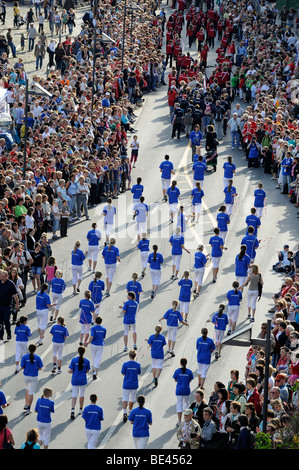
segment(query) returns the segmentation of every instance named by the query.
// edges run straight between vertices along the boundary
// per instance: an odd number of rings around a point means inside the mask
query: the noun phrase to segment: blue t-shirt
[[[236,169],[236,167],[234,163],[225,162],[223,165],[224,173],[224,178],[231,179],[233,178],[234,172]]]
[[[236,256],[235,261],[235,275],[240,277],[244,277],[248,275],[247,274],[251,259],[250,258],[246,253],[242,258],[240,261],[239,256],[239,255]]]
[[[51,300],[49,295],[45,292],[42,293],[42,295],[39,291],[36,296],[36,309],[38,310],[42,310],[50,308],[47,306],[50,305],[51,305]]]
[[[141,252],[145,251],[149,251],[149,245],[150,241],[147,239],[143,240],[142,238],[138,244],[138,248]]]
[[[221,257],[222,255],[222,251],[221,246],[225,245],[224,244],[224,242],[222,238],[216,235],[210,238],[209,243],[212,247],[211,254],[212,257]]]
[[[95,308],[94,304],[91,300],[85,299],[81,299],[79,305],[79,307],[81,310],[80,316],[79,323],[84,324],[91,324],[92,322],[92,312],[94,312]]]
[[[39,398],[36,403],[35,410],[37,413],[37,421],[38,421],[42,423],[49,423],[52,421],[51,417],[51,413],[54,413],[54,401],[51,400],[47,398]]]
[[[226,296],[228,300],[228,305],[231,306],[240,306],[240,303],[242,299],[242,293],[239,289],[236,293],[234,289],[232,289],[228,291]]]
[[[164,347],[166,344],[166,340],[164,336],[165,335],[159,334],[156,336],[157,335],[153,334],[149,337],[148,342],[148,344],[151,345],[151,357],[154,359],[164,359]]]
[[[6,405],[7,401],[6,402],[6,398],[3,392],[1,390],[0,393],[0,415],[3,414],[3,410],[2,405]]]
[[[217,225],[221,232],[229,231],[228,230],[227,224],[229,223],[230,219],[229,215],[227,213],[223,212],[219,212],[217,215]]]
[[[138,303],[134,300],[130,299],[125,302],[123,306],[124,315],[123,322],[125,324],[135,324],[136,320],[136,316],[138,307]]]
[[[56,277],[52,279],[51,283],[52,293],[60,294],[65,290],[66,286],[66,285],[65,281],[61,278],[56,278]]]
[[[139,384],[138,379],[138,375],[142,374],[141,373],[141,367],[140,363],[133,360],[129,360],[122,365],[121,373],[124,375],[123,383],[123,387],[124,389],[133,390],[138,389]]]
[[[282,160],[281,164],[282,170],[282,175],[289,175],[291,174],[291,170],[293,163],[293,158],[290,158],[286,157]],[[288,167],[283,167],[282,165],[286,165]]]
[[[200,191],[197,187],[193,189],[191,193],[192,199],[192,205],[195,206],[197,204],[201,204],[202,202],[202,198],[204,195],[204,193],[202,189]]]
[[[144,189],[143,185],[136,184],[134,185],[133,186],[131,190],[132,195],[133,193],[133,199],[137,199],[139,200],[142,195]]]
[[[166,179],[170,179],[171,177],[171,171],[173,170],[173,166],[172,162],[166,160],[162,162],[159,167],[162,171],[161,174],[161,178]]]
[[[254,231],[253,235],[256,236],[257,236],[257,229],[261,226],[261,222],[259,217],[254,214],[251,214],[247,216],[245,222],[247,224],[247,228],[250,226],[254,227]],[[246,235],[248,235],[248,231],[246,231]]]
[[[172,249],[171,254],[174,255],[182,255],[182,250],[183,252],[182,245],[184,245],[184,237],[180,235],[180,236],[175,235],[171,235],[169,241],[172,245]]]
[[[181,314],[178,310],[168,309],[164,315],[163,318],[167,320],[167,326],[172,327],[177,327],[179,323],[183,321],[182,315]]]
[[[264,199],[266,196],[266,194],[264,190],[260,189],[256,189],[254,192],[254,207],[264,207]]]
[[[199,146],[201,142],[202,138],[202,133],[199,131],[192,130],[189,136],[189,138],[194,145]]]
[[[90,404],[84,408],[82,415],[82,417],[85,421],[85,427],[86,429],[95,430],[101,430],[101,423],[104,419],[103,413],[103,409],[97,405],[95,404]]]
[[[131,280],[127,283],[127,287],[126,288],[128,292],[134,292],[135,294],[135,299],[138,304],[139,304],[140,298],[140,293],[142,293],[143,292],[142,287],[140,282]]]
[[[154,253],[150,253],[148,257],[148,264],[150,264],[150,268],[153,269],[159,270],[161,269],[161,265],[164,261],[162,254],[158,253],[156,253],[156,260],[154,260]]]
[[[191,279],[187,279],[183,278],[178,283],[179,287],[180,285],[179,301],[186,302],[190,302],[191,298],[191,294],[192,286],[193,284]]]
[[[152,415],[151,411],[145,408],[143,408],[137,407],[139,408],[135,408],[130,412],[129,417],[128,416],[129,421],[133,422],[133,426],[132,435],[137,438],[140,437],[148,437],[149,435],[149,424],[152,424]]]
[[[38,369],[42,368],[43,364],[41,359],[39,355],[34,354],[33,363],[31,363],[30,358],[30,353],[29,353],[25,355],[24,355],[21,360],[21,368],[23,368],[24,369],[23,374],[26,376],[30,376],[34,377],[38,376]]]
[[[107,246],[103,249],[102,254],[104,256],[104,260],[105,264],[115,264],[117,261],[117,257],[119,257],[119,249],[113,245],[112,245],[109,251],[109,246]]]
[[[222,313],[220,317],[218,312],[216,312],[213,316],[212,321],[215,325],[215,329],[218,330],[225,331],[226,327],[228,324],[228,318],[227,314],[223,313]]]
[[[204,268],[206,263],[207,263],[207,259],[204,253],[200,251],[197,251],[194,256],[194,268],[197,269]]]
[[[207,167],[207,166],[203,161],[199,161],[194,163],[192,169],[194,173],[193,174],[193,179],[196,180],[203,181],[204,179],[204,172],[206,171]]]
[[[82,250],[81,250],[77,248],[75,254],[72,250],[71,263],[72,265],[79,266],[83,265],[84,259],[85,261],[85,256]]]
[[[30,329],[27,325],[23,324],[18,325],[20,326],[16,326],[14,332],[16,336],[15,340],[18,341],[23,342],[27,342],[30,336],[32,335]]]
[[[91,293],[91,299],[95,304],[99,304],[102,300],[103,295],[102,293],[105,289],[105,283],[101,279],[97,279],[96,282],[92,281],[90,283],[88,287],[88,289]]]
[[[197,353],[197,362],[201,364],[210,364],[211,362],[211,354],[215,349],[215,345],[212,339],[208,337],[205,340],[202,336],[197,339],[196,345]]]
[[[91,327],[90,336],[91,337],[93,338],[91,342],[91,344],[98,346],[103,346],[105,343],[104,338],[105,340],[106,334],[106,327],[105,329],[102,325],[96,324],[95,325]]]
[[[174,188],[170,187],[167,190],[168,200],[169,204],[177,203],[178,202],[178,198],[180,194],[180,190],[175,186]]]
[[[72,359],[70,364],[69,369],[73,371],[72,375],[71,384],[72,385],[76,386],[85,385],[87,384],[87,373],[90,369],[90,362],[87,358],[83,358],[83,362],[82,369],[79,370],[79,356]]]
[[[225,188],[223,192],[225,193],[225,204],[234,204],[234,199],[235,199],[233,195],[237,194],[236,193],[236,188],[232,186],[230,191],[229,192],[228,187]]]
[[[52,342],[59,343],[63,343],[65,342],[65,338],[69,336],[69,332],[68,332],[67,328],[62,325],[56,324],[57,325],[53,325],[50,331],[50,334],[52,334]]]
[[[88,245],[91,246],[98,246],[99,244],[99,240],[101,239],[101,235],[100,231],[99,231],[95,229],[91,229],[87,234]]]
[[[189,396],[191,392],[190,387],[190,383],[194,378],[192,371],[190,369],[186,369],[184,372],[182,368],[177,368],[179,369],[176,369],[173,375],[173,379],[176,380],[176,390],[175,394],[178,396]]]
[[[241,244],[245,244],[247,247],[246,254],[252,259],[254,259],[256,255],[256,249],[259,245],[258,239],[253,235],[248,235],[242,238]]]

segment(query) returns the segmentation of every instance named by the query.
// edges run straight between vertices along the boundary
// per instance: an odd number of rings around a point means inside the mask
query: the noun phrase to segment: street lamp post
[[[124,9],[123,28],[122,45],[121,64],[121,71],[123,70],[124,58],[125,35],[126,18],[127,8],[127,0],[124,0]],[[130,4],[128,7],[131,13],[131,39],[132,41],[132,36],[133,18],[133,12],[136,11],[142,11],[142,8],[137,5],[133,2],[130,2]]]

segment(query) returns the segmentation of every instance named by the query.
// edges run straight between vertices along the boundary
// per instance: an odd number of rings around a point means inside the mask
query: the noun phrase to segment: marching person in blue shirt
[[[202,198],[204,197],[204,193],[202,189],[199,181],[197,181],[195,187],[192,191],[191,194],[192,206],[191,210],[192,214],[192,223],[195,219],[195,215],[196,213],[197,217],[196,223],[198,223],[200,215],[202,211]]]
[[[261,222],[260,218],[256,215],[256,208],[252,206],[250,215],[249,215],[246,217],[245,222],[247,226],[246,235],[248,235],[248,227],[250,226],[254,227],[254,231],[253,234],[256,238],[257,236],[257,231],[260,226],[261,226]]]
[[[165,155],[164,160],[160,165],[159,167],[161,174],[162,189],[163,193],[163,197],[165,202],[167,201],[167,197],[166,192],[167,190],[170,186],[171,179],[171,175],[175,173],[173,169],[173,163],[169,161],[169,155]]]
[[[137,183],[132,186],[131,192],[133,195],[133,208],[135,204],[139,203],[141,197],[143,193],[144,187],[142,184],[141,186],[142,178],[140,177],[137,178]]]
[[[48,283],[42,284],[40,292],[37,293],[36,298],[36,304],[37,322],[39,335],[39,339],[36,344],[38,346],[43,344],[44,334],[48,323],[48,319],[49,309],[50,308],[56,305],[56,303],[51,303],[51,299],[47,292],[48,290]]]
[[[177,276],[180,268],[180,264],[183,251],[184,250],[188,253],[190,254],[190,251],[185,248],[184,243],[184,238],[181,234],[181,229],[180,227],[176,227],[175,234],[171,235],[169,242],[171,244],[172,250],[171,252],[172,256],[172,274],[171,279],[175,280],[179,278]]]
[[[265,205],[266,196],[266,192],[261,188],[263,188],[263,184],[260,182],[258,185],[258,190],[257,188],[254,192],[254,206],[256,210],[256,213],[259,218],[261,218],[263,214],[263,210]]]
[[[192,371],[186,367],[187,365],[187,358],[181,358],[180,363],[180,368],[176,369],[173,375],[173,379],[175,380],[176,384],[176,389],[175,393],[177,398],[176,409],[178,420],[177,427],[181,422],[182,414],[185,409],[187,409],[190,403],[189,399],[191,394],[190,385],[191,382],[194,378]]]
[[[52,300],[55,305],[52,310],[52,315],[51,313],[50,321],[56,321],[56,320],[58,316],[62,300],[62,295],[66,288],[66,284],[63,278],[62,277],[63,274],[61,270],[57,269],[55,273],[55,277],[53,278],[51,282],[52,294]]]
[[[93,265],[93,274],[95,271],[96,267],[99,248],[99,243],[101,239],[101,232],[97,229],[97,225],[98,224],[94,223],[92,225],[92,229],[88,231],[87,235],[88,245],[88,256],[89,264],[88,271],[91,271],[92,263]]]
[[[100,436],[101,430],[101,423],[104,419],[103,408],[97,405],[96,403],[98,399],[96,394],[90,394],[90,404],[85,407],[83,411],[82,416],[85,422],[85,431],[88,444],[87,445],[87,449],[95,449],[98,440]]]
[[[167,310],[162,318],[158,319],[160,323],[165,318],[167,322],[168,336],[168,346],[167,353],[170,353],[173,358],[175,356],[174,349],[175,344],[177,335],[177,331],[179,323],[181,323],[188,326],[188,323],[184,321],[182,315],[178,309],[179,303],[176,299],[172,303],[172,308]]]
[[[43,446],[44,449],[48,449],[50,440],[51,430],[51,423],[52,421],[51,414],[55,412],[54,407],[54,401],[49,399],[52,397],[53,393],[51,388],[44,388],[42,396],[37,401],[35,407],[35,411],[37,414],[37,419],[39,434],[39,444]]]
[[[129,420],[133,426],[132,432],[135,448],[136,449],[143,449],[145,448],[149,438],[149,427],[152,423],[152,412],[144,407],[145,399],[144,395],[139,395],[137,401],[139,406],[131,410],[129,417]]]
[[[220,231],[219,236],[223,239],[224,243],[225,243],[228,231],[228,224],[230,224],[230,217],[226,212],[226,207],[227,206],[224,205],[220,206],[219,211],[217,215],[217,225]]]
[[[230,179],[227,187],[224,188],[225,198],[224,203],[226,206],[228,215],[232,215],[233,206],[234,206],[235,197],[238,195],[236,189],[233,185],[233,181],[234,180]]]
[[[90,335],[89,339],[85,346],[87,347],[91,343],[92,364],[93,368],[93,380],[97,380],[97,375],[104,349],[106,334],[106,329],[102,325],[102,318],[98,315],[94,323],[96,324],[91,327]]]
[[[71,381],[72,389],[71,414],[70,418],[73,419],[75,418],[75,407],[78,396],[79,396],[79,414],[82,414],[83,410],[85,389],[87,384],[87,374],[90,370],[90,360],[84,357],[85,352],[85,348],[83,346],[79,346],[78,351],[78,356],[74,357],[71,361],[68,372],[72,375]]]
[[[177,215],[177,227],[180,227],[182,236],[183,236],[186,230],[190,215],[185,215],[184,210],[184,206],[180,206]]]
[[[226,313],[224,313],[225,307],[225,305],[221,304],[220,303],[218,310],[219,311],[213,314],[212,320],[208,319],[207,322],[211,322],[214,324],[215,332],[215,342],[216,344],[215,357],[216,361],[221,355],[222,342],[224,334],[224,333],[229,322],[228,317]]]
[[[194,255],[194,265],[193,265],[195,276],[195,280],[194,297],[198,297],[202,286],[205,270],[205,266],[207,262],[210,255],[208,254],[206,255],[203,253],[204,247],[203,245],[198,245],[197,250]]]
[[[94,303],[91,300],[91,292],[87,289],[84,294],[84,299],[80,299],[79,308],[81,309],[80,314],[79,322],[81,325],[80,340],[79,345],[82,346],[83,344],[83,337],[85,336],[84,344],[86,344],[88,339],[95,309]]]
[[[236,166],[233,162],[233,160],[232,156],[228,156],[227,159],[227,161],[223,164],[224,174],[223,180],[224,188],[224,189],[228,186],[230,178],[231,179],[233,179],[236,170]]]
[[[213,265],[213,283],[215,283],[216,282],[219,269],[220,261],[223,253],[223,249],[227,250],[228,249],[224,246],[224,242],[223,240],[219,235],[220,231],[218,227],[214,228],[214,230],[215,235],[210,238],[209,243],[210,244],[212,248],[211,253],[211,257]]]
[[[120,258],[119,249],[115,246],[116,240],[112,237],[109,242],[109,245],[104,248],[102,252],[102,256],[104,260],[105,264],[106,274],[106,297],[110,296],[110,292],[114,275],[116,270],[117,262],[121,262]]]
[[[130,412],[131,411],[136,400],[136,396],[139,383],[138,376],[141,375],[141,366],[139,362],[135,361],[137,353],[134,349],[129,352],[129,361],[127,361],[122,365],[121,374],[124,376],[123,381],[122,389],[123,389],[122,401],[123,417],[123,422],[126,422],[128,418],[127,411],[127,406]]]
[[[52,374],[55,374],[56,370],[58,374],[62,373],[61,367],[62,363],[62,358],[63,348],[66,340],[69,335],[69,333],[65,325],[65,321],[64,317],[59,316],[57,320],[57,324],[53,325],[49,333],[52,334],[52,343],[53,359],[53,363]]]
[[[170,187],[168,188],[166,193],[168,197],[169,206],[170,218],[170,223],[173,223],[174,214],[177,212],[178,199],[180,195],[180,191],[177,186],[177,181],[173,180]]]
[[[235,260],[235,273],[236,279],[239,283],[240,286],[244,284],[244,283],[247,278],[248,270],[250,266],[250,262],[251,262],[250,258],[246,253],[247,249],[247,245],[241,245],[240,252],[236,257]]]
[[[198,161],[194,162],[192,167],[193,175],[193,190],[196,186],[196,183],[199,182],[201,187],[202,188],[203,188],[204,180],[204,174],[206,170],[207,172],[207,167],[206,163],[203,162],[203,157],[204,156],[200,155],[198,157]]]
[[[191,298],[191,295],[193,283],[191,279],[189,279],[190,273],[189,271],[185,271],[182,278],[178,283],[178,284],[180,288],[179,298],[180,306],[180,311],[183,315],[183,317],[186,323],[188,323],[187,320],[188,317]]]
[[[147,218],[149,210],[149,209],[148,205],[144,203],[145,198],[141,195],[140,200],[137,204],[135,204],[133,208],[134,212],[133,219],[137,218],[136,219],[137,227],[137,238],[139,244],[141,237],[142,233],[146,232],[147,226]]]
[[[82,280],[83,270],[83,263],[85,259],[87,252],[85,253],[80,249],[81,243],[79,240],[75,242],[74,249],[72,250],[71,257],[72,273],[72,277],[73,293],[74,295],[80,292],[80,285]]]
[[[126,352],[128,348],[127,349],[128,337],[129,330],[131,327],[133,342],[133,346],[134,350],[137,350],[137,343],[136,320],[136,316],[138,309],[138,304],[136,301],[135,292],[129,292],[127,296],[127,300],[122,307],[122,311],[124,315],[123,321],[124,329],[124,352]]]
[[[204,390],[204,383],[210,366],[211,360],[211,355],[214,350],[215,352],[216,347],[213,340],[207,336],[208,332],[207,328],[202,328],[201,332],[202,336],[197,339],[196,344],[197,353],[198,373],[198,386]]]
[[[242,238],[241,245],[245,244],[247,247],[246,253],[250,258],[252,263],[254,262],[256,255],[256,251],[259,246],[259,242],[257,238],[253,235],[254,231],[254,227],[253,226],[249,226],[247,230],[249,234]]]
[[[132,292],[136,293],[135,294],[135,299],[138,304],[140,303],[140,294],[143,292],[141,284],[137,279],[138,279],[138,275],[137,273],[133,273],[132,276],[132,280],[128,281],[126,288],[127,292],[127,293]]]
[[[229,328],[227,334],[228,335],[229,335],[235,331],[235,329],[237,322],[239,314],[240,304],[243,298],[241,290],[239,290],[239,282],[235,281],[232,284],[233,289],[231,289],[227,292],[226,297],[228,301],[228,310]]]
[[[101,302],[102,302],[103,294],[102,294],[105,289],[105,285],[104,281],[101,280],[102,274],[100,271],[96,271],[94,279],[89,283],[88,289],[91,293],[91,299],[94,304],[95,310],[93,316],[93,324],[99,314],[100,310]]]
[[[151,349],[152,366],[153,382],[156,388],[158,385],[158,380],[162,371],[163,367],[164,357],[164,346],[166,345],[166,341],[165,336],[161,334],[162,329],[162,325],[156,325],[155,330],[155,334],[150,335],[147,341]]]
[[[145,271],[146,271],[149,252],[149,245],[150,241],[147,237],[147,233],[143,233],[137,247],[139,249],[141,258],[141,268],[142,266],[141,278],[143,279],[146,274]]]
[[[16,342],[16,347],[15,362],[16,368],[15,373],[16,375],[19,371],[19,367],[20,361],[23,355],[27,353],[27,347],[29,338],[32,334],[30,329],[27,325],[28,317],[26,316],[21,316],[17,322],[15,328],[14,332],[16,336],[15,340]]]
[[[21,360],[21,368],[23,371],[24,378],[26,390],[25,397],[25,404],[24,408],[25,414],[30,414],[30,408],[32,403],[38,380],[38,375],[39,371],[43,369],[43,363],[40,357],[35,353],[36,349],[36,344],[30,344],[28,348],[29,353],[24,355]]]
[[[160,284],[161,276],[161,265],[163,264],[164,260],[162,254],[158,252],[158,247],[157,245],[153,245],[153,253],[150,253],[148,257],[148,264],[149,264],[152,283],[151,299],[153,300],[157,293],[157,290]]]

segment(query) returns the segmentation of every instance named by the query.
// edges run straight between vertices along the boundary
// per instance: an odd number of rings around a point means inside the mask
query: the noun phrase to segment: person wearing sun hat
[[[199,441],[201,434],[201,428],[197,422],[193,418],[193,412],[191,409],[187,409],[183,412],[183,416],[184,420],[180,424],[177,430],[177,438],[179,441],[179,447],[183,449],[198,449],[199,445]]]

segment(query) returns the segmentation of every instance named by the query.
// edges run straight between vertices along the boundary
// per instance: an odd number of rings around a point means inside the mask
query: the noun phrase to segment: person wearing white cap
[[[193,418],[193,411],[190,409],[186,409],[183,413],[184,420],[179,426],[177,430],[177,437],[179,441],[179,447],[185,449],[199,449],[199,441],[201,434],[201,428],[197,422]]]

